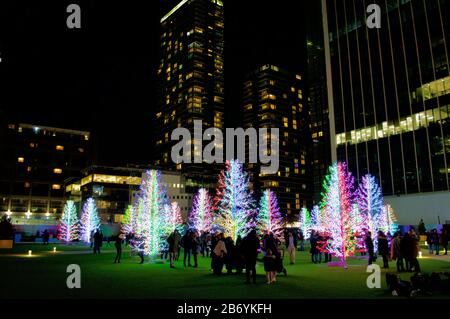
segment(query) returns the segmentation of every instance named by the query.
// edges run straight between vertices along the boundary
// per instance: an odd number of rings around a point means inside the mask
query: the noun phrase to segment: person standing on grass
[[[409,232],[410,242],[409,248],[410,266],[415,269],[414,270],[415,273],[420,273],[421,271],[420,266],[418,261],[419,247],[419,239],[415,232],[415,228],[411,228]]]
[[[444,255],[447,255],[448,243],[448,233],[446,229],[444,229],[441,234],[440,239],[441,244],[444,250],[445,250]]]
[[[411,261],[410,254],[410,245],[411,240],[409,234],[410,233],[405,233],[401,239],[400,240],[400,254],[403,258],[405,261],[405,271],[410,272],[411,268],[410,259]]]
[[[186,260],[188,260],[188,266],[191,267],[192,267],[190,260],[191,260],[192,242],[191,231],[187,231],[183,237],[182,238],[181,242],[182,246],[184,249],[184,255],[183,262],[185,268],[186,266]]]
[[[388,264],[389,258],[389,249],[388,240],[385,234],[381,231],[379,231],[378,234],[378,254],[382,256],[383,262],[383,267],[384,269],[388,269],[389,267],[389,262]]]
[[[222,272],[225,257],[226,257],[227,252],[224,240],[224,236],[221,232],[218,237],[217,243],[214,248],[212,252],[212,265],[213,273],[219,276]]]
[[[244,256],[246,273],[246,283],[250,283],[250,276],[252,276],[252,280],[255,285],[256,283],[256,264],[258,253],[260,249],[260,242],[256,234],[256,230],[251,230],[249,234],[243,239],[242,244],[242,252]]]
[[[296,256],[296,249],[297,243],[294,236],[293,236],[292,232],[289,232],[288,235],[288,239],[287,243],[289,256],[290,260],[290,265],[295,264]]]
[[[120,233],[116,236],[115,241],[115,243],[114,243],[116,250],[116,256],[114,262],[115,263],[120,263],[122,251],[122,244],[124,237],[125,236],[121,233]]]
[[[298,233],[299,247],[299,251],[304,251],[304,235],[302,231],[300,229]]]
[[[45,229],[43,233],[43,245],[48,245],[49,243],[49,237],[50,235],[47,229]]]
[[[178,251],[178,247],[180,242],[180,235],[178,231],[178,230],[175,229],[173,233],[167,238],[167,240],[169,247],[170,269],[171,268],[175,268],[174,263]]]
[[[439,251],[440,247],[439,245],[440,243],[440,237],[436,228],[435,230],[434,228],[433,233],[432,239],[433,243],[433,247],[437,256],[439,255]]]
[[[94,254],[100,254],[100,250],[102,238],[102,236],[99,230],[96,230],[96,231],[93,237],[93,240]]]
[[[368,265],[370,265],[373,263],[374,259],[374,246],[373,241],[371,237],[371,233],[372,232],[368,231],[365,238],[365,243],[367,251],[368,257],[369,255],[368,261]]]
[[[396,260],[397,272],[401,272],[405,271],[403,263],[403,258],[401,250],[401,242],[400,233],[396,232],[391,242],[391,258],[392,260]]]
[[[433,254],[433,233],[434,232],[430,231],[426,233],[426,241],[428,248],[429,253],[430,255]]]
[[[200,248],[200,244],[198,236],[196,232],[195,231],[191,233],[191,249],[194,260],[194,266],[192,267],[197,268],[198,266],[198,253]]]
[[[276,282],[276,277],[275,279],[276,273],[276,256],[274,253],[272,248],[266,249],[266,253],[264,257],[264,269],[266,273],[267,284],[272,284],[270,283]]]

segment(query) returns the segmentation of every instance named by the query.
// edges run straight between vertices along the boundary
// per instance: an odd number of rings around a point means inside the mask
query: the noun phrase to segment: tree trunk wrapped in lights
[[[74,241],[78,239],[78,219],[77,212],[75,204],[71,199],[65,203],[63,214],[62,214],[60,223],[58,226],[58,239],[67,243]]]
[[[100,229],[101,222],[98,215],[95,200],[92,198],[88,198],[83,207],[82,214],[80,220],[80,239],[86,243],[90,243],[92,235],[98,230]]]
[[[272,233],[276,238],[280,238],[283,234],[284,222],[278,206],[278,201],[275,193],[270,190],[265,190],[263,193],[260,201],[259,212],[257,216],[256,226],[260,235]]]
[[[329,174],[327,175],[323,184],[322,202],[323,216],[323,224],[325,231],[325,236],[329,236],[330,238],[321,249],[339,258],[342,266],[347,269],[346,258],[355,254],[357,244],[357,240],[354,234],[356,220],[353,218],[352,207],[354,188],[354,179],[351,173],[347,171],[346,163],[335,163],[329,169]]]
[[[189,215],[188,222],[190,230],[194,230],[199,233],[203,232],[210,233],[213,220],[213,216],[210,196],[208,191],[204,188],[200,188],[197,193],[193,198],[192,209]]]
[[[219,177],[219,183],[214,201],[215,209],[215,219],[214,223],[217,228],[223,231],[226,237],[230,237],[236,240],[238,236],[244,237],[249,232],[251,228],[255,226],[254,215],[254,205],[251,193],[249,189],[249,183],[247,174],[243,169],[243,165],[236,160],[226,161],[226,169],[222,171]]]

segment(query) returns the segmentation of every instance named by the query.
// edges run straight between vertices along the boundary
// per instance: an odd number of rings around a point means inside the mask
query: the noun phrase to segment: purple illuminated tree
[[[267,234],[272,233],[276,238],[280,238],[283,233],[284,224],[282,216],[279,209],[277,197],[276,197],[275,193],[268,189],[263,192],[260,202],[259,208],[259,212],[256,219],[256,224],[259,234]]]

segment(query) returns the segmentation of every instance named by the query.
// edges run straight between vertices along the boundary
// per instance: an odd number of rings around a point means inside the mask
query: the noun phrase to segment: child
[[[272,284],[270,283],[275,282],[275,273],[274,269],[276,268],[275,261],[276,256],[273,254],[272,249],[267,249],[266,254],[264,258],[264,268],[266,273],[267,283],[268,284]]]

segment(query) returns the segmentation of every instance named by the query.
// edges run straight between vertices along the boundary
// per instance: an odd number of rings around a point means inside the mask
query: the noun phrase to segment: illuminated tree
[[[64,241],[67,243],[78,239],[78,219],[77,212],[75,204],[72,200],[68,200],[65,205],[63,213],[61,217],[60,223],[58,226],[58,240]]]
[[[92,198],[88,198],[83,207],[82,214],[80,220],[80,239],[87,243],[91,243],[91,236],[100,228],[101,222],[98,215],[95,200]]]
[[[389,231],[392,236],[397,232],[399,231],[399,228],[397,222],[398,221],[394,211],[390,204],[386,204],[384,207],[385,211],[386,210],[388,218]]]
[[[161,243],[162,226],[164,222],[164,204],[166,200],[166,188],[162,185],[160,172],[156,170],[149,170],[143,179],[140,188],[139,197],[141,201],[137,215],[136,238],[133,242],[132,247],[136,250],[152,257],[155,257],[160,253]]]
[[[357,246],[357,240],[354,235],[355,224],[356,222],[353,218],[352,205],[354,189],[354,179],[351,173],[347,171],[346,163],[336,163],[331,166],[323,184],[322,205],[324,212],[323,216],[324,218],[323,223],[326,234],[331,237],[331,240],[327,241],[325,246],[321,249],[339,258],[344,268],[347,268],[346,262],[346,258],[354,254]]]
[[[126,210],[123,220],[123,230],[125,234],[131,234],[135,233],[137,226],[137,210],[135,206],[129,205]]]
[[[169,235],[176,229],[177,229],[179,233],[183,233],[184,226],[183,225],[183,219],[181,213],[181,209],[179,206],[178,202],[173,202],[169,205],[165,204],[164,211],[165,211],[164,218],[164,227],[168,230],[165,235]]]
[[[321,214],[320,209],[318,205],[314,205],[311,211],[310,216],[311,229],[317,231],[322,231],[322,227]]]
[[[193,198],[192,209],[189,215],[188,221],[189,228],[195,230],[200,233],[203,232],[210,232],[213,220],[213,215],[211,206],[211,202],[210,198],[209,193],[206,189],[200,188],[197,193]]]
[[[257,216],[256,221],[257,228],[260,234],[267,234],[272,233],[276,238],[280,238],[283,234],[284,223],[279,209],[277,197],[276,197],[275,193],[270,190],[265,190],[263,193],[260,201],[259,212]]]
[[[300,224],[300,228],[303,234],[305,240],[309,240],[311,235],[311,229],[312,231],[311,224],[311,217],[309,212],[307,208],[303,207],[301,210],[300,215],[300,221],[299,219]]]
[[[254,219],[254,205],[251,193],[249,189],[249,183],[247,174],[243,169],[243,165],[236,160],[232,160],[226,162],[226,170],[222,172],[219,178],[219,185],[216,192],[216,197],[214,202],[216,206],[215,211],[216,211],[215,222],[220,229],[222,229],[226,237],[231,236],[235,241],[238,236],[244,237],[255,224]]]
[[[383,223],[384,225],[388,222],[382,220],[386,220],[382,213],[383,203],[383,198],[381,190],[375,179],[372,175],[368,174],[363,176],[359,185],[357,192],[357,201],[359,208],[360,213],[363,215],[366,220],[367,228],[371,233],[372,239],[374,243],[374,248],[377,252],[378,243],[377,234],[378,230],[381,230]]]

